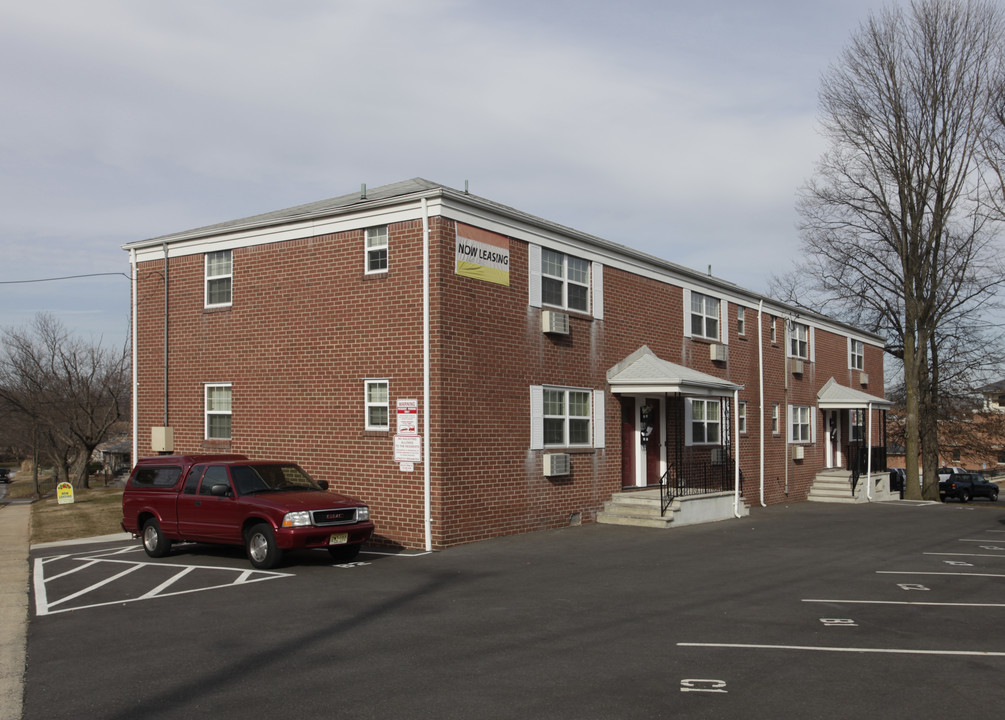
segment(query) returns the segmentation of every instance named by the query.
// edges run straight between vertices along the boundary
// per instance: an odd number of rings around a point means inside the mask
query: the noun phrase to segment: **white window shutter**
[[[811,324],[808,331],[809,353],[809,358],[810,362],[815,362],[815,328]]]
[[[783,320],[784,330],[784,337],[785,357],[792,357],[790,340],[789,321],[787,320]]]
[[[593,423],[594,437],[593,444],[595,448],[605,448],[605,435],[606,431],[605,422],[605,390],[594,390],[593,395]]]
[[[541,307],[541,281],[542,247],[531,243],[528,247],[528,277],[529,305],[533,307]]]
[[[687,338],[692,337],[691,328],[691,291],[685,288],[683,291],[683,315],[684,323],[683,336]]]
[[[728,301],[724,299],[720,301],[720,332],[721,342],[727,346],[729,342],[729,306]]]
[[[530,386],[530,449],[535,450],[544,449],[543,414],[543,386]]]
[[[848,368],[853,368],[852,357],[852,341],[851,337],[847,337],[847,352]]]
[[[595,262],[592,265],[592,283],[593,305],[593,317],[596,319],[603,319],[604,315],[603,273],[603,264]]]
[[[685,445],[689,446],[693,444],[693,431],[692,420],[693,420],[691,399],[685,399]]]
[[[787,404],[786,425],[787,430],[786,432],[788,440],[791,443],[795,441],[793,435],[793,426],[791,422],[791,418],[793,417],[793,406]]]
[[[816,445],[817,439],[817,407],[812,405],[811,410],[811,442]]]

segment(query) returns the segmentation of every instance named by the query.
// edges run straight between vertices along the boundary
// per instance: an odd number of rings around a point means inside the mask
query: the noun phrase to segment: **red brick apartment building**
[[[368,502],[384,543],[435,549],[491,537],[601,520],[665,524],[690,501],[691,521],[740,516],[752,505],[806,500],[831,468],[848,498],[875,485],[856,481],[863,472],[884,470],[883,445],[883,338],[753,293],[733,284],[455,189],[416,179],[311,204],[125,245],[133,265],[134,455],[228,451],[297,461],[316,477]]]

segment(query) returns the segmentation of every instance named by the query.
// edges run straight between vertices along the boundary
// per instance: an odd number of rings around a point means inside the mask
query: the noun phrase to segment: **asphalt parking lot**
[[[897,503],[850,506],[807,503],[753,510],[748,518],[666,531],[595,525],[502,538],[432,553],[362,554],[353,565],[332,566],[326,552],[302,553],[274,572],[253,571],[239,550],[189,545],[164,560],[150,561],[135,542],[34,550],[24,714],[26,720],[59,718],[324,717],[353,718],[702,718],[1001,717],[1005,695],[1005,503],[929,504]]]

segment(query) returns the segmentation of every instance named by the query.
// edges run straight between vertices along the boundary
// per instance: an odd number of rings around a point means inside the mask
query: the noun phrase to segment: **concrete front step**
[[[717,493],[708,495],[677,498],[673,500],[665,515],[660,515],[661,500],[659,490],[632,491],[616,494],[597,515],[597,523],[659,528],[665,529],[673,525],[684,525],[718,521],[735,517],[733,510],[734,502],[733,493]],[[749,508],[741,502],[739,515],[744,516],[749,515]]]
[[[866,503],[870,501],[867,495],[867,482],[864,474],[859,480],[852,495],[850,472],[845,470],[822,471],[816,477],[807,498],[808,501],[838,503]],[[872,501],[898,499],[900,494],[891,494],[888,490],[889,483],[887,473],[873,473],[872,480],[874,484]]]

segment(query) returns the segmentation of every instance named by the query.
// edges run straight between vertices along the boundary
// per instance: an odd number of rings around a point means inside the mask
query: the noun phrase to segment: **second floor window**
[[[745,335],[745,308],[742,306],[737,306],[737,335]]]
[[[366,261],[366,267],[365,271],[367,274],[387,272],[388,268],[388,230],[387,226],[372,227],[365,230]]]
[[[583,312],[589,312],[589,261],[570,256],[543,247],[541,258],[541,299],[543,304]]]
[[[789,335],[789,353],[790,357],[805,359],[809,359],[809,329],[807,325],[799,323],[793,323]]]
[[[747,402],[739,402],[738,413],[737,419],[739,432],[744,435],[747,431],[746,415]]]
[[[693,337],[700,337],[717,341],[720,337],[719,330],[719,299],[693,292],[691,292],[691,333]]]
[[[850,342],[850,365],[851,369],[864,370],[864,344],[862,341],[852,340]]]
[[[205,257],[205,303],[206,307],[232,305],[232,250],[207,253]]]

